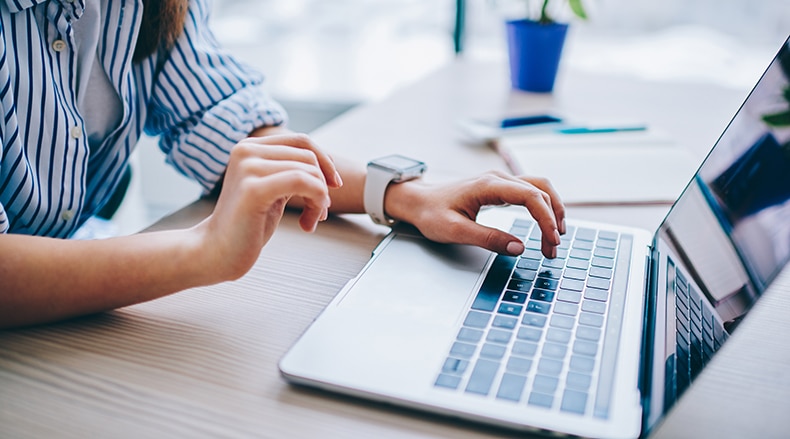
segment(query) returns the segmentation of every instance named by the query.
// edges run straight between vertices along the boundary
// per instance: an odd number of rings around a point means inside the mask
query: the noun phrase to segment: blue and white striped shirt
[[[191,0],[184,31],[171,52],[155,54],[139,63],[131,63],[142,15],[142,0],[0,0],[0,107],[4,116],[0,128],[0,233],[15,233],[67,238],[108,200],[121,177],[134,147],[143,131],[151,135],[161,135],[161,147],[174,167],[209,190],[217,183],[225,169],[231,147],[258,127],[283,124],[285,115],[280,106],[268,97],[262,87],[262,77],[220,50],[208,28],[209,0]],[[77,79],[79,74],[73,25],[82,15],[86,1],[101,2],[100,23],[90,24],[100,28],[96,54],[123,106],[120,124],[99,144],[90,149],[83,114],[78,110]]]

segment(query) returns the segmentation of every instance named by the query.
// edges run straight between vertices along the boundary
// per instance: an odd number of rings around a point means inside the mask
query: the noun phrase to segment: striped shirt
[[[217,183],[224,171],[232,146],[258,127],[284,123],[285,111],[263,91],[261,75],[221,51],[208,28],[209,0],[190,0],[185,29],[170,52],[158,52],[137,64],[131,61],[142,16],[141,0],[0,0],[0,106],[3,116],[0,133],[0,232],[57,237],[68,237],[103,206],[120,180],[135,145],[143,132],[161,138],[160,145],[171,165],[209,190]],[[77,87],[80,69],[73,26],[82,16],[86,1],[100,2],[99,20],[78,26],[95,26],[99,33],[96,55],[122,105],[120,121],[102,141],[89,145],[85,117],[79,110],[78,102],[85,91]]]

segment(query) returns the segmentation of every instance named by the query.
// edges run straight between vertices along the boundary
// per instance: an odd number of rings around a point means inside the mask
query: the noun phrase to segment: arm
[[[204,221],[190,229],[150,233],[93,241],[64,240],[22,235],[0,235],[0,328],[41,323],[108,310],[153,299],[192,287],[236,279],[248,271],[273,233],[281,217],[286,203],[297,196],[304,208],[299,222],[305,231],[314,231],[318,221],[325,219],[330,202],[328,188],[340,186],[335,168],[329,156],[316,149],[304,135],[289,135],[243,140],[232,150],[222,190],[213,213]]]

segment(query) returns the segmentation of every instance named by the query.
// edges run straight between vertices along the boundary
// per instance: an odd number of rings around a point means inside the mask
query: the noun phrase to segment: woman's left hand
[[[565,233],[565,209],[559,196],[546,178],[523,176],[518,177],[499,172],[489,172],[478,177],[451,184],[430,184],[421,180],[415,180],[389,186],[385,202],[385,209],[389,216],[413,224],[426,237],[437,242],[467,244],[479,246],[501,254],[518,255],[524,252],[524,245],[521,239],[503,231],[478,224],[476,219],[481,207],[495,205],[523,205],[536,221],[542,232],[542,253],[549,258],[556,257],[556,249],[560,242],[560,235]]]

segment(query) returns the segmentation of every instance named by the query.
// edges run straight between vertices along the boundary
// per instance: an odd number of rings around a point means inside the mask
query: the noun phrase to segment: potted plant
[[[552,7],[562,4],[569,6],[573,14],[580,19],[585,20],[587,16],[581,0],[526,0],[521,2],[523,7],[520,18],[506,20],[507,41],[511,83],[513,88],[533,92],[552,92],[568,28],[568,23],[555,20]]]

